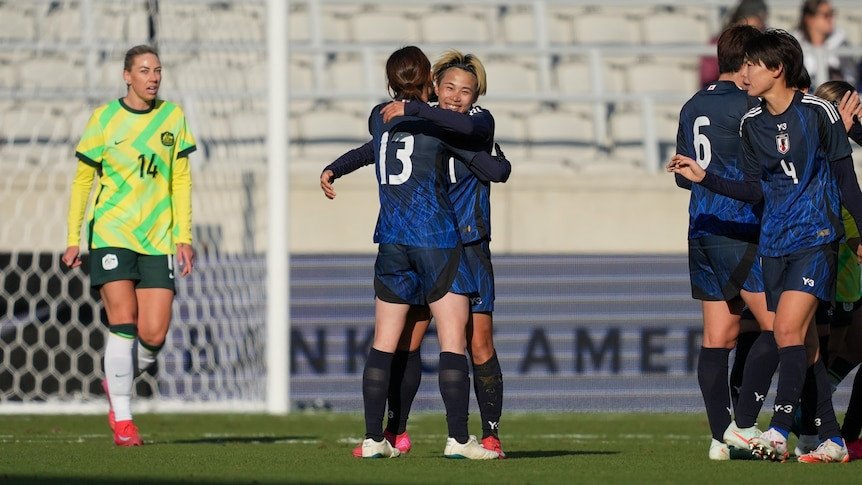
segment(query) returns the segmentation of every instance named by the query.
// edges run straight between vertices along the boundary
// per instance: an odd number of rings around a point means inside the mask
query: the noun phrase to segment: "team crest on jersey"
[[[118,268],[118,257],[114,254],[106,254],[102,259],[102,266],[104,270],[112,270]]]
[[[161,143],[165,146],[169,147],[174,145],[175,140],[174,135],[170,132],[163,132],[161,135]]]
[[[779,153],[784,154],[788,153],[789,149],[789,133],[779,133],[776,137],[776,146]]]

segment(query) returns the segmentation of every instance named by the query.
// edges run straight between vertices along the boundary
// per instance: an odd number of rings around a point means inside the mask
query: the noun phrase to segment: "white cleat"
[[[710,460],[721,461],[730,460],[730,454],[728,445],[713,438],[711,442],[708,455]]]
[[[753,454],[758,457],[764,460],[778,461],[783,462],[788,458],[787,444],[785,436],[774,428],[770,428],[760,436],[755,438],[750,441],[750,446]]]
[[[799,456],[797,461],[805,463],[846,463],[850,461],[847,447],[844,445],[840,445],[828,438],[813,451]]]
[[[800,435],[796,445],[794,451],[795,456],[800,457],[813,451],[821,445],[820,440],[818,435]]]
[[[497,452],[486,449],[479,444],[475,436],[471,435],[466,443],[462,444],[453,438],[449,436],[444,451],[444,457],[452,459],[492,460],[498,459],[499,456]]]
[[[382,441],[378,442],[370,438],[366,438],[362,444],[362,458],[395,458],[400,456],[400,451],[389,443],[389,441],[384,438]]]
[[[739,449],[745,450],[749,450],[751,440],[759,436],[763,433],[755,426],[747,428],[739,428],[733,420],[725,431],[723,435],[724,442],[729,446]]]

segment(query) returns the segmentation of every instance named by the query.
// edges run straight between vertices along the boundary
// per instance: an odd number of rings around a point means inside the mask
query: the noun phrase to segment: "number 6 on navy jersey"
[[[695,149],[696,161],[703,169],[707,168],[711,161],[712,154],[711,143],[708,137],[700,131],[701,127],[710,125],[710,121],[708,117],[704,116],[699,116],[694,120],[693,127],[693,132],[695,144]]]
[[[381,138],[379,158],[380,158],[379,171],[381,185],[398,185],[402,184],[408,180],[412,173],[412,161],[410,157],[413,153],[414,145],[414,140],[413,135],[407,133],[397,132],[392,136],[392,143],[402,143],[401,147],[396,149],[395,156],[402,164],[402,172],[398,174],[387,174],[386,167],[386,151],[389,140],[389,131],[383,133]]]

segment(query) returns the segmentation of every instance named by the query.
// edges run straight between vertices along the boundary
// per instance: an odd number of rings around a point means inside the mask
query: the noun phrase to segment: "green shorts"
[[[135,281],[135,288],[164,288],[176,292],[174,277],[174,266],[173,255],[148,255],[140,254],[128,249],[110,247],[106,248],[91,249],[89,255],[90,283],[93,288],[98,289],[106,283],[114,281],[127,280]]]

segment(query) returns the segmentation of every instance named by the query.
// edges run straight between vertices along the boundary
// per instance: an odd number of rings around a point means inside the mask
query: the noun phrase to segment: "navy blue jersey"
[[[740,128],[745,154],[745,172],[760,178],[764,202],[761,231],[760,250],[762,255],[771,257],[788,255],[799,250],[829,243],[843,237],[843,231],[838,186],[830,163],[849,157],[851,150],[841,118],[832,104],[814,96],[797,92],[787,110],[777,115],[770,114],[764,103],[752,109],[743,117]]]
[[[490,217],[490,184],[479,180],[469,168],[454,157],[449,157],[447,171],[447,178],[450,183],[449,193],[457,218],[462,242],[466,244],[490,237],[491,232]],[[475,105],[468,113],[473,119],[474,123],[481,124],[484,128],[477,132],[486,136],[472,137],[465,134],[457,136],[463,139],[465,144],[477,150],[482,150],[490,153],[493,146],[494,120],[490,113]]]
[[[695,160],[708,172],[732,180],[743,180],[742,161],[744,155],[739,134],[740,120],[750,108],[757,104],[757,100],[749,96],[730,81],[718,81],[708,85],[692,97],[680,111],[676,152]],[[759,218],[760,208],[716,193],[698,184],[692,184],[689,208],[689,240],[713,235],[722,236],[753,242],[757,241],[760,222]]]
[[[380,210],[373,242],[431,248],[453,248],[461,242],[456,215],[448,195],[449,184],[446,179],[447,150],[466,160],[471,160],[476,152],[452,145],[441,140],[446,134],[443,129],[429,121],[411,116],[398,117],[385,124],[380,114],[381,104],[374,108],[369,118],[369,127],[376,159],[375,164],[379,188]]]

